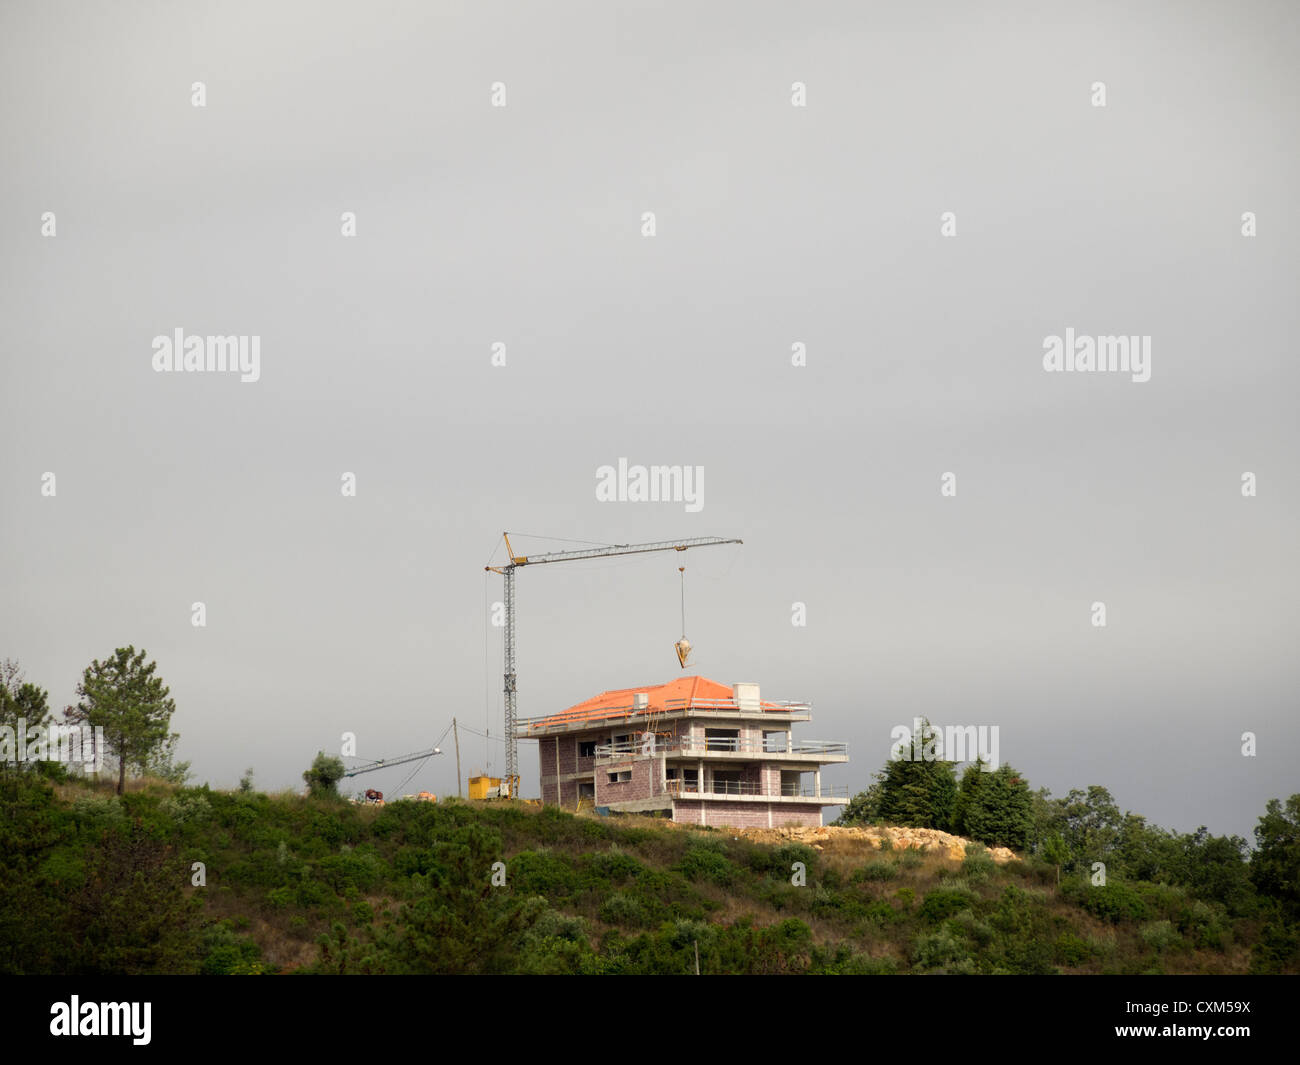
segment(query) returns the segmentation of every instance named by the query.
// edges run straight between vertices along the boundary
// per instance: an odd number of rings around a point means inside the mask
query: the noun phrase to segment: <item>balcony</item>
[[[848,761],[848,743],[825,741],[801,741],[778,745],[768,741],[721,738],[678,737],[666,740],[656,737],[598,745],[595,750],[596,765],[642,757],[662,756],[673,757],[720,758],[724,760],[753,760],[757,757],[765,761],[804,761],[816,764]]]
[[[697,783],[676,779],[666,781],[665,793],[680,798],[759,800],[764,801],[779,800],[828,801],[834,803],[848,802],[848,787],[823,784],[819,794],[812,785],[787,784],[766,786],[754,782],[718,781],[707,782],[706,789],[702,789]]]

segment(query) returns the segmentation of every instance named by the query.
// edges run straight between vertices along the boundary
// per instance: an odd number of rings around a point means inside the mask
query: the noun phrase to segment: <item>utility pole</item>
[[[455,744],[457,773],[457,794],[458,798],[462,798],[461,779],[461,768],[459,746],[457,725],[455,716],[453,718],[453,731]]]

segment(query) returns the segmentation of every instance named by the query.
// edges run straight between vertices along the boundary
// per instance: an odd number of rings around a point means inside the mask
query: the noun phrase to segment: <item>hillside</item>
[[[1239,973],[1249,971],[1261,924],[1175,886],[1134,883],[1095,887],[1068,877],[1058,887],[1055,867],[926,837],[920,829],[841,829],[739,833],[676,826],[643,818],[596,818],[518,804],[397,802],[381,808],[304,798],[147,784],[120,797],[85,786],[12,776],[0,778],[0,971],[11,973],[693,973],[697,946],[701,973]],[[797,862],[806,868],[806,883],[797,886]],[[904,849],[903,843],[928,843],[933,850]]]

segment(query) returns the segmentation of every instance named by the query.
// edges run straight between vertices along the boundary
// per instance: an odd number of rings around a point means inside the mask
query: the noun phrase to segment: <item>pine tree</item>
[[[64,713],[68,723],[103,727],[105,742],[119,763],[118,795],[123,794],[128,767],[142,772],[160,751],[165,751],[172,736],[168,728],[175,707],[161,678],[155,676],[156,662],[145,663],[146,651],[135,652],[133,645],[115,650],[114,656],[103,662],[96,660],[85,671],[76,693],[82,698],[76,706],[67,708]]]
[[[36,685],[26,682],[19,664],[7,658],[0,666],[0,726],[12,729],[12,735],[6,735],[6,741],[13,745],[12,756],[7,752],[0,755],[0,768],[9,766],[11,756],[14,764],[20,769],[25,766],[24,753],[17,750],[17,738],[20,734],[19,721],[25,722],[26,736],[33,736],[37,728],[47,729],[51,723],[47,692]],[[4,748],[4,742],[0,740],[0,748]]]

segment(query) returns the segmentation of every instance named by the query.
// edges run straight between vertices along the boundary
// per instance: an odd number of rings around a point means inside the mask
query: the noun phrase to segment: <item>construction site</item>
[[[762,700],[758,683],[723,684],[695,675],[658,685],[604,692],[557,714],[519,720],[515,738],[537,741],[542,801],[577,810],[585,802],[602,811],[655,814],[690,824],[739,827],[820,826],[823,807],[847,802],[847,790],[834,791],[822,782],[822,766],[848,762],[847,743],[794,740],[793,724],[811,719],[808,703]]]
[[[848,763],[847,742],[795,739],[793,726],[812,720],[809,702],[764,700],[757,682],[722,683],[699,675],[685,675],[694,650],[686,635],[685,565],[676,567],[680,577],[682,632],[672,649],[682,675],[660,683],[605,691],[560,710],[521,718],[518,707],[516,579],[521,568],[743,543],[739,538],[697,537],[637,544],[600,545],[529,555],[513,551],[509,533],[501,534],[508,561],[483,568],[503,577],[503,719],[504,771],[499,777],[482,770],[469,778],[468,799],[536,802],[601,815],[644,814],[707,827],[765,828],[822,826],[824,808],[848,802],[848,788],[823,781],[823,768]],[[450,732],[455,746],[457,795],[462,797],[459,727],[454,717],[434,747],[392,758],[375,760],[346,769],[346,778],[402,765],[414,766],[397,792],[433,757],[443,753],[440,745]],[[519,741],[536,743],[541,796],[526,800],[520,791]],[[370,787],[355,802],[383,804],[395,798]],[[401,795],[410,801],[437,801],[432,792]]]

